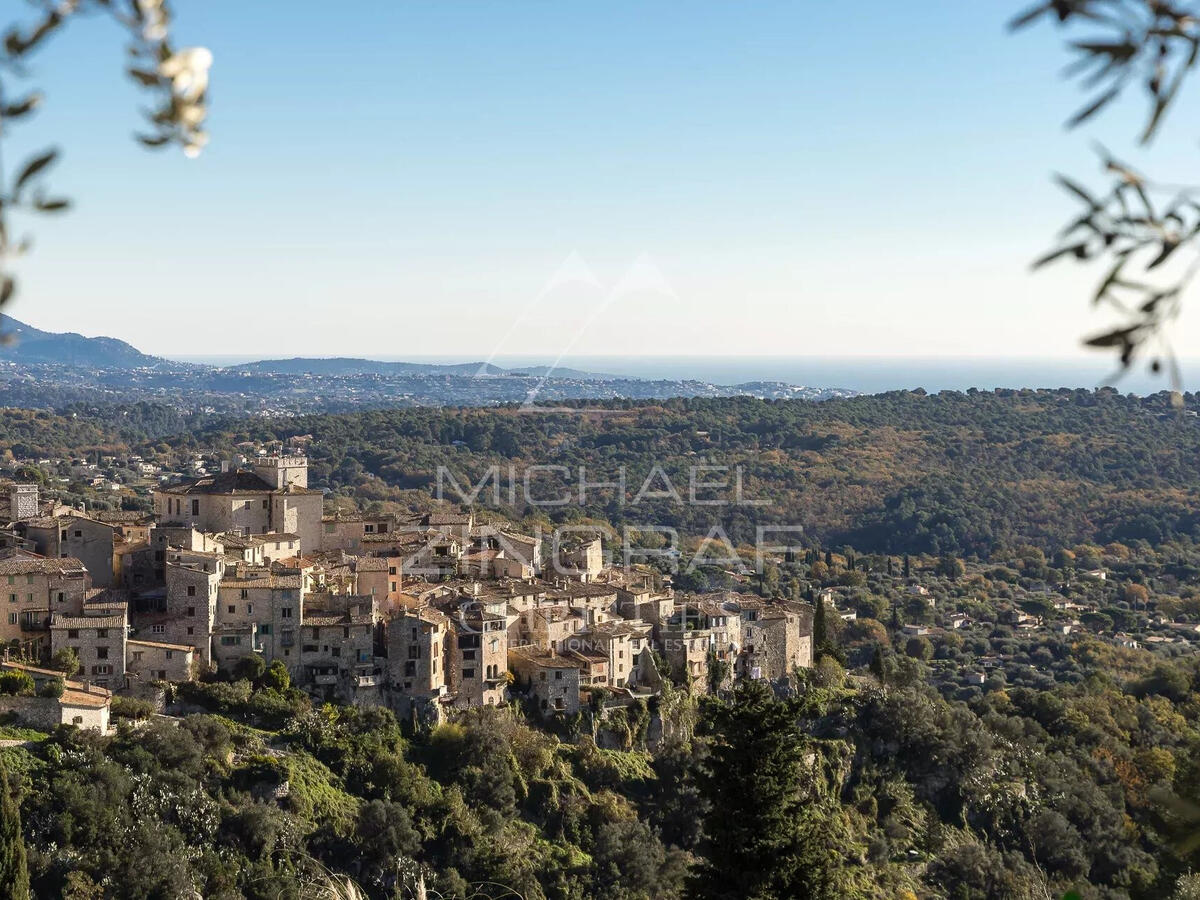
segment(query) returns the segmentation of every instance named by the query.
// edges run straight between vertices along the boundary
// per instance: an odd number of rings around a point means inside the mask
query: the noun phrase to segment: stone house
[[[114,526],[74,512],[66,512],[56,516],[35,518],[17,523],[17,529],[32,543],[36,553],[53,558],[71,557],[79,560],[87,569],[93,584],[100,587],[108,587],[114,583],[114,548],[117,532]]]
[[[322,517],[320,543],[311,547],[325,552],[340,551],[359,553],[363,548],[363,540],[368,536],[395,534],[397,527],[394,517],[388,515],[370,516],[355,514],[336,514]]]
[[[230,665],[240,658],[253,653],[261,653],[265,661],[282,660],[294,677],[301,674],[300,653],[296,645],[300,626],[304,616],[304,585],[301,576],[293,574],[277,574],[265,569],[239,569],[219,582],[214,620],[216,636],[213,642],[213,652],[220,666]]]
[[[38,658],[49,650],[50,640],[49,627],[51,614],[82,615],[85,596],[90,585],[87,571],[79,560],[72,558],[46,558],[23,551],[5,551],[8,555],[0,559],[0,640],[10,647],[20,647],[29,657]]]
[[[126,611],[122,609],[119,613],[72,616],[52,614],[50,626],[52,655],[64,649],[72,650],[79,662],[78,677],[104,688],[118,688],[124,685],[126,667],[127,621]]]
[[[462,708],[501,704],[504,700],[508,681],[508,641],[507,622],[505,617],[476,606],[460,608],[451,618],[454,635],[451,646],[449,679],[454,695],[453,705]]]
[[[412,609],[400,608],[386,624],[387,666],[388,682],[397,695],[397,713],[407,718],[438,721],[444,716],[444,707],[451,700],[448,681],[448,661],[451,655],[450,645],[452,634],[450,618],[440,611],[427,606]]]
[[[324,594],[309,596],[300,633],[302,682],[319,687],[332,687],[340,698],[352,701],[375,694],[385,679],[381,661],[377,660],[377,651],[382,650],[383,636],[378,604],[373,596]]]
[[[813,611],[807,604],[773,603],[754,611],[753,617],[742,619],[742,652],[735,666],[735,673],[745,677],[777,681],[790,675],[795,669],[812,667],[813,662],[812,633]]]
[[[62,681],[63,689],[60,697],[26,696],[0,696],[0,711],[13,713],[33,727],[49,731],[61,725],[70,725],[107,734],[109,730],[111,693],[108,689],[83,681],[63,678],[62,672],[4,661],[0,663],[0,670],[20,670],[30,675],[39,689],[49,682]]]
[[[535,707],[543,716],[557,713],[570,716],[578,712],[580,704],[580,669],[578,663],[551,650],[544,650],[531,645],[509,649],[509,664],[514,674],[514,683],[532,700]]]
[[[262,457],[254,462],[252,470],[239,470],[210,475],[157,489],[154,494],[156,514],[160,522],[188,526],[210,533],[236,532],[242,534],[294,534],[302,545],[315,548],[321,546],[322,492],[307,488],[307,460],[303,457]]]
[[[212,635],[216,619],[219,586],[225,573],[225,556],[197,551],[177,551],[174,560],[166,564],[166,590],[162,609],[144,616],[138,615],[135,622],[146,638],[153,641],[195,647],[201,660],[208,665],[213,661]]]
[[[196,651],[194,647],[153,641],[127,640],[126,645],[126,679],[130,682],[137,680],[144,683],[155,681],[182,682],[193,680]]]

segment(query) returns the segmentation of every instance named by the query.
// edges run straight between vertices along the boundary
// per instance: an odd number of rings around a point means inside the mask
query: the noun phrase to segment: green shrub
[[[27,696],[32,696],[35,692],[35,682],[30,674],[22,670],[0,672],[0,694]]]
[[[144,720],[150,718],[156,711],[155,705],[149,701],[128,697],[116,696],[112,698],[110,713],[115,717],[136,720]]]

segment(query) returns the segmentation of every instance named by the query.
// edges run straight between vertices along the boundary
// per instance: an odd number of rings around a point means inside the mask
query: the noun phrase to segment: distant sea
[[[759,381],[772,381],[812,387],[848,389],[866,393],[922,388],[927,391],[1010,388],[1091,388],[1110,383],[1124,393],[1147,394],[1169,389],[1168,379],[1138,369],[1114,381],[1112,359],[1101,355],[1084,359],[988,358],[777,357],[767,356],[580,356],[565,357],[558,366],[590,372],[649,379],[697,380],[713,384],[728,385]],[[379,360],[445,364],[481,361],[478,355],[447,355],[431,356],[372,356]],[[525,356],[497,356],[491,363],[512,370],[554,363],[553,357]],[[180,361],[221,365],[233,365],[274,356],[179,356]],[[1181,361],[1185,390],[1200,390],[1200,360]]]

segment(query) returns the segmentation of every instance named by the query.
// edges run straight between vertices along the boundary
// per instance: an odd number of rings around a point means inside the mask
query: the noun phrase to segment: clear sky
[[[1091,276],[1068,267],[1031,276],[1027,267],[1075,207],[1048,182],[1052,170],[1097,175],[1090,139],[1128,149],[1142,109],[1131,105],[1072,135],[1060,127],[1080,97],[1056,78],[1065,58],[1052,28],[1010,37],[1002,25],[1020,4],[999,0],[827,3],[650,0],[589,2],[363,0],[357,3],[176,0],[176,40],[212,49],[211,144],[199,160],[142,150],[129,139],[138,122],[139,93],[124,79],[121,34],[100,20],[80,22],[35,61],[32,82],[47,88],[47,106],[4,148],[8,159],[51,142],[66,152],[51,184],[74,197],[77,208],[59,219],[36,221],[34,254],[21,268],[24,288],[11,313],[41,328],[118,336],[154,353],[279,355],[702,354],[1072,355],[1079,335],[1106,323],[1086,305]],[[1185,175],[1196,154],[1194,102],[1180,107],[1150,159]],[[1200,347],[1199,310],[1178,329],[1183,351]]]

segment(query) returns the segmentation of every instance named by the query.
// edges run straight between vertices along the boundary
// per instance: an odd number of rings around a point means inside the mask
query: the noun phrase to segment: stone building
[[[790,675],[795,669],[812,667],[813,661],[812,633],[813,611],[808,604],[780,603],[764,605],[761,609],[744,609],[742,615],[742,652],[734,669],[744,677],[777,681]]]
[[[50,640],[49,627],[51,614],[80,615],[89,585],[88,573],[80,561],[71,557],[50,559],[26,552],[9,550],[4,558],[0,558],[0,640],[7,646],[17,648],[35,659],[49,650]]]
[[[303,457],[265,457],[255,462],[252,470],[239,470],[210,475],[155,490],[155,509],[159,522],[191,526],[201,531],[213,533],[231,532],[248,535],[281,534],[295,535],[301,546],[321,547],[322,492],[307,488],[307,460]],[[297,551],[281,555],[299,555]]]
[[[238,569],[220,582],[214,621],[214,654],[219,665],[230,665],[239,658],[254,653],[260,653],[265,661],[282,660],[294,677],[300,674],[301,662],[297,639],[304,612],[304,582],[299,574],[278,574],[266,569]]]
[[[173,560],[166,563],[166,587],[163,606],[160,610],[137,618],[139,637],[154,641],[195,647],[201,660],[208,665],[213,659],[211,635],[216,621],[219,586],[225,572],[225,560],[223,555],[198,551],[173,551]]]
[[[450,680],[455,695],[454,706],[462,708],[501,704],[504,700],[508,681],[508,640],[506,617],[475,606],[459,608],[452,616],[452,626],[455,632],[450,659]]]
[[[578,712],[580,704],[580,669],[577,663],[552,651],[530,646],[509,649],[509,664],[515,676],[514,683],[532,702],[536,710],[543,715],[561,714],[572,715]]]
[[[427,606],[413,609],[399,608],[386,625],[387,666],[388,682],[395,693],[396,710],[402,717],[438,722],[444,714],[444,705],[450,701],[448,682],[447,662],[450,656],[451,622],[446,614]]]
[[[32,518],[16,523],[16,530],[29,540],[38,554],[53,558],[71,557],[79,560],[87,569],[93,585],[106,588],[114,583],[114,544],[119,539],[115,527],[76,512],[65,512],[56,516]]]
[[[156,681],[181,682],[193,680],[196,651],[194,647],[155,641],[127,640],[126,645],[126,680],[131,683],[135,681],[145,683]]]
[[[123,608],[119,613],[83,615],[53,615],[50,622],[51,642],[51,655],[67,648],[73,651],[81,666],[75,676],[105,688],[115,689],[123,686],[126,672],[127,617]]]

